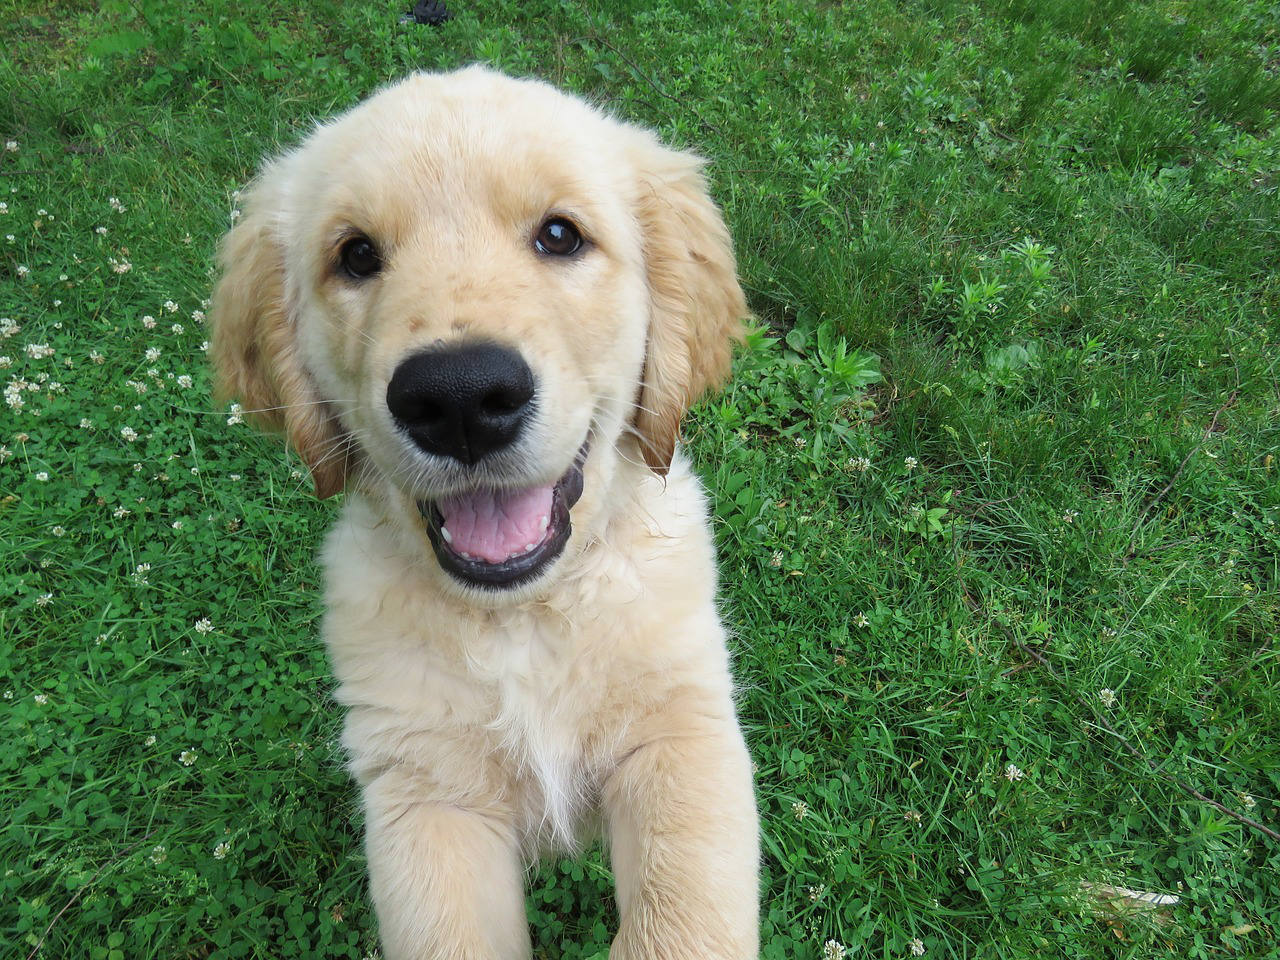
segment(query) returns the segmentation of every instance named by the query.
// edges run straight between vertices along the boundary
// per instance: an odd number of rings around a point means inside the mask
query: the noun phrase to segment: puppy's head
[[[237,397],[264,426],[281,430],[310,468],[318,497],[328,497],[353,482],[420,534],[450,583],[468,592],[527,589],[549,575],[570,542],[583,543],[607,518],[614,481],[641,461],[660,475],[670,466],[682,416],[695,397],[724,377],[745,308],[727,231],[705,190],[698,158],[664,148],[647,132],[620,123],[546,85],[471,68],[448,75],[413,75],[313,133],[301,147],[270,164],[247,193],[240,221],[224,240],[213,306],[211,352],[223,398]]]

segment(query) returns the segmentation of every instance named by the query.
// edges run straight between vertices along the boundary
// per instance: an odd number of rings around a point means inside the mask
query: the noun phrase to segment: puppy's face
[[[526,595],[604,526],[620,461],[643,459],[652,470],[666,471],[682,414],[694,396],[724,373],[743,307],[726,230],[704,191],[696,158],[664,149],[647,133],[618,123],[549,87],[473,68],[450,75],[414,75],[314,133],[301,148],[270,165],[250,192],[242,220],[223,244],[224,275],[215,292],[213,354],[223,387],[270,426],[281,427],[309,465],[322,497],[353,481],[418,534],[444,585],[472,596]]]

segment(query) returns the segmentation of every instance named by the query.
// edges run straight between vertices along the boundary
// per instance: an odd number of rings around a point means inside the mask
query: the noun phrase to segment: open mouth
[[[583,493],[583,468],[588,450],[585,442],[567,471],[552,485],[519,489],[479,489],[448,495],[433,501],[418,501],[417,506],[425,521],[427,533],[441,568],[466,585],[492,589],[507,589],[533,580],[563,551],[571,532],[570,511]]]

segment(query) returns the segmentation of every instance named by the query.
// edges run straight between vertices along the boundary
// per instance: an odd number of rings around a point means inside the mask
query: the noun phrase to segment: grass
[[[839,956],[1017,957],[1276,956],[1280,842],[1178,789],[1174,779],[1273,829],[1280,809],[1280,497],[1279,343],[1280,20],[1264,0],[1042,4],[1028,0],[618,4],[462,2],[442,29],[398,25],[398,4],[109,3],[3,7],[0,136],[17,147],[0,154],[0,352],[7,384],[0,465],[0,807],[0,939],[15,957],[369,957],[377,937],[365,891],[358,805],[334,742],[339,721],[317,637],[316,543],[334,508],[312,501],[295,462],[209,404],[202,318],[214,246],[259,158],[403,72],[479,61],[552,80],[709,157],[760,326],[729,390],[700,407],[687,434],[713,495],[744,720],[756,761],[764,833],[763,956]],[[608,859],[599,849],[534,873],[528,905],[537,957],[604,957],[614,920]],[[1163,916],[1099,916],[1082,880],[1180,895]]]

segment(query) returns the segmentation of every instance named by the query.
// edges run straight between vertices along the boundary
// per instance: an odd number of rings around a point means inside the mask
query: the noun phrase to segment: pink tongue
[[[477,490],[444,498],[437,502],[448,535],[446,541],[454,552],[492,563],[500,563],[515,555],[523,554],[529,545],[541,543],[547,533],[544,518],[549,518],[552,506],[553,486],[512,491]]]

